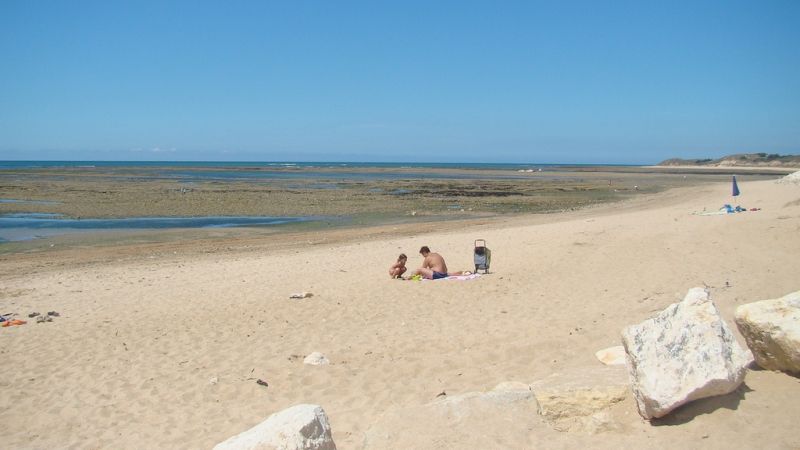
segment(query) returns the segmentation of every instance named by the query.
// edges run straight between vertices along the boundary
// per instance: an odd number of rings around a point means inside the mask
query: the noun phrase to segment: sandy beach
[[[680,299],[693,287],[704,285],[730,326],[737,305],[781,296],[800,289],[800,185],[763,181],[741,181],[737,203],[760,211],[723,215],[696,215],[730,202],[729,181],[684,187],[564,213],[493,218],[468,222],[410,225],[240,238],[220,235],[219,240],[46,251],[0,256],[0,306],[3,313],[59,312],[52,322],[1,329],[0,416],[5,448],[207,448],[253,426],[275,412],[299,403],[321,404],[329,416],[335,442],[340,449],[363,448],[368,428],[389,411],[428,403],[443,391],[448,395],[487,390],[506,380],[529,384],[555,373],[598,365],[594,352],[620,343],[620,329],[643,320]],[[525,433],[508,434],[489,423],[477,432],[495,440],[494,448],[799,448],[796,420],[800,415],[800,379],[784,374],[751,369],[742,388],[727,396],[694,402],[653,424],[640,419],[631,395],[612,409],[620,428],[606,433],[559,432],[539,422]],[[472,269],[473,241],[485,238],[493,254],[491,273],[474,280],[422,282],[390,280],[386,270],[400,252],[408,254],[411,269],[419,265],[418,247],[427,245],[445,257],[451,270]],[[399,448],[443,448],[450,446],[408,436]],[[303,357],[318,350],[332,361],[326,366],[303,365]],[[309,299],[289,300],[290,293],[313,292]]]

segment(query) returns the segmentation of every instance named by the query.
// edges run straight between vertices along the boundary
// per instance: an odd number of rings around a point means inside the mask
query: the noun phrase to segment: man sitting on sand
[[[415,270],[414,275],[420,275],[425,278],[434,280],[463,274],[460,272],[448,273],[446,264],[443,257],[437,253],[432,253],[428,246],[422,246],[419,253],[424,257],[423,263],[421,268]]]

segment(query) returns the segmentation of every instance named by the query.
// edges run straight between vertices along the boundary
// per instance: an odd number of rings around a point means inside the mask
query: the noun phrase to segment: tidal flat
[[[335,229],[358,229],[375,226],[402,225],[411,230],[418,226],[446,221],[464,221],[525,214],[549,214],[608,204],[663,191],[669,188],[696,185],[724,180],[731,175],[677,169],[660,169],[626,166],[567,166],[525,170],[424,167],[234,167],[165,167],[149,166],[50,167],[0,170],[0,200],[0,214],[57,214],[69,219],[108,219],[235,216],[309,218],[314,220],[259,228],[129,231],[90,233],[64,237],[49,236],[40,242],[2,243],[2,253],[48,247],[43,242],[80,245],[134,242],[167,242],[177,240],[268,235],[291,232],[323,232]],[[755,172],[743,175],[744,179],[776,178],[780,174]]]

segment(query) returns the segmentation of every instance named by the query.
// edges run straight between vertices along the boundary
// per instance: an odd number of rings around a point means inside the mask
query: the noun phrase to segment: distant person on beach
[[[424,257],[422,267],[416,269],[413,275],[419,275],[427,279],[432,279],[434,280],[463,274],[460,272],[449,273],[444,259],[440,254],[431,252],[428,246],[422,246],[419,253]]]
[[[398,257],[397,261],[391,266],[389,271],[390,277],[394,279],[401,278],[403,274],[408,270],[405,265],[407,260],[407,256],[401,253]]]

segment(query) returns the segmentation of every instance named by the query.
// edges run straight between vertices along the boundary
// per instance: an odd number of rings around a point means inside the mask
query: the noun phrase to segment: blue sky
[[[671,157],[715,157],[738,152],[800,153],[800,1],[725,1],[657,2],[637,1],[535,2],[376,2],[16,1],[0,1],[0,159],[479,162],[600,163],[653,163]]]

